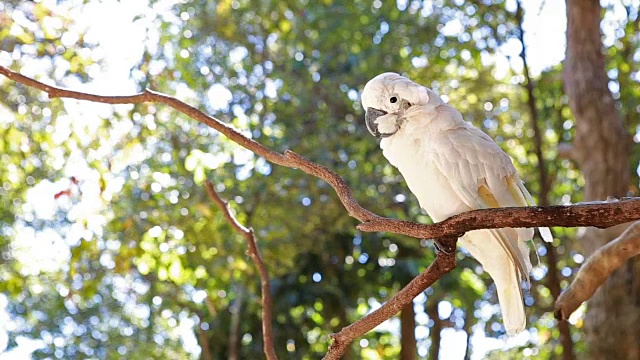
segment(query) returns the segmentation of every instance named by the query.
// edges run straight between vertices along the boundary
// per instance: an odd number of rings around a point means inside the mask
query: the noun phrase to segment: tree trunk
[[[603,200],[610,196],[620,197],[626,195],[630,179],[629,150],[629,138],[608,87],[608,79],[605,70],[605,61],[602,49],[600,28],[601,8],[598,0],[567,0],[567,47],[564,71],[565,88],[569,98],[569,103],[576,121],[575,156],[585,179],[584,197],[586,201]],[[640,275],[634,259],[613,274],[588,302],[588,310],[585,321],[585,330],[591,359],[640,359],[640,306],[638,298],[640,294]],[[579,241],[588,255],[613,238],[621,229],[600,231],[589,227]]]
[[[412,360],[416,359],[417,349],[415,335],[415,315],[413,302],[411,302],[403,307],[400,314],[401,322],[401,347],[400,360]]]

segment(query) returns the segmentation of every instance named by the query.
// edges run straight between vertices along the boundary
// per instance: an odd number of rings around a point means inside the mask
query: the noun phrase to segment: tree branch
[[[243,135],[237,130],[183,102],[173,97],[147,89],[141,93],[128,96],[102,96],[67,90],[42,83],[0,66],[0,74],[19,83],[44,91],[52,98],[62,97],[111,104],[125,104],[151,102],[162,103],[220,132],[231,140],[271,162],[285,167],[296,168],[325,181],[333,187],[349,215],[363,222],[357,228],[363,231],[391,232],[419,238],[437,238],[440,245],[453,250],[445,254],[441,253],[429,267],[380,308],[332,336],[334,342],[326,355],[326,359],[337,359],[343,354],[350,342],[362,335],[395,314],[421,292],[455,267],[455,243],[458,237],[470,230],[510,227],[562,226],[566,227],[585,226],[607,227],[622,223],[640,219],[640,197],[616,202],[599,202],[562,206],[511,208],[485,209],[472,211],[454,216],[442,222],[430,225],[384,218],[362,207],[354,198],[350,189],[339,175],[325,167],[315,163],[292,151],[278,153]],[[246,237],[252,238],[251,231],[240,224],[225,210],[225,215],[232,225]],[[214,190],[212,199],[226,210],[225,201],[216,202],[217,195]],[[249,240],[250,248],[255,246],[255,240]],[[211,194],[212,188],[210,182],[207,187]],[[271,293],[263,290],[263,295]],[[265,317],[264,322],[270,324]]]
[[[379,308],[356,322],[344,328],[336,334],[331,335],[333,342],[324,358],[326,360],[340,359],[351,342],[356,338],[366,333],[396,314],[406,305],[410,303],[417,296],[456,266],[455,252],[457,239],[457,235],[443,237],[439,239],[439,245],[444,247],[444,251],[438,252],[437,256],[433,263],[424,271],[415,278],[388,301]]]
[[[568,227],[576,227],[591,226],[601,228],[607,228],[615,225],[640,219],[640,198],[625,198],[621,200],[579,203],[571,205],[516,207],[496,208],[475,210],[455,215],[443,221],[431,225],[419,224],[407,221],[384,218],[380,218],[362,223],[356,227],[362,231],[373,232],[390,232],[418,238],[436,238],[453,234],[463,234],[469,231],[483,229],[553,226]]]
[[[212,184],[208,179],[205,183],[206,188],[211,199],[223,212],[225,218],[232,227],[246,239],[248,246],[248,252],[258,269],[261,281],[262,307],[263,350],[266,356],[267,360],[277,360],[277,356],[274,347],[274,343],[272,331],[272,307],[271,290],[268,272],[259,252],[256,242],[253,230],[242,225],[231,213],[228,203],[221,198],[214,189]]]
[[[46,92],[50,98],[69,98],[109,104],[133,104],[149,102],[162,103],[218,131],[236,143],[275,164],[291,168],[298,168],[307,173],[322,179],[332,186],[350,215],[361,221],[368,221],[379,217],[361,206],[353,197],[351,191],[342,178],[325,167],[310,161],[297,153],[288,150],[283,154],[276,152],[253,140],[243,135],[238,131],[215,117],[209,116],[197,109],[171,96],[148,89],[141,93],[127,96],[103,96],[68,90],[42,83],[1,66],[0,73],[8,78],[17,82]]]
[[[632,257],[640,255],[640,222],[635,222],[618,237],[600,248],[592,254],[580,269],[578,273],[568,288],[561,294],[556,303],[555,308],[555,315],[558,320],[567,320],[572,313],[585,301],[589,299],[595,292],[606,280],[612,272],[616,270]]]
[[[602,228],[640,219],[640,198],[634,198],[618,202],[596,202],[563,206],[504,208],[476,210],[454,216],[437,224],[428,225],[385,218],[375,214],[361,206],[354,198],[350,189],[342,177],[322,165],[317,164],[290,150],[278,153],[243,135],[236,129],[171,96],[147,89],[141,93],[128,96],[103,96],[68,90],[42,83],[1,66],[0,73],[10,79],[23,84],[46,92],[50,98],[70,98],[110,104],[126,104],[150,102],[163,103],[220,132],[231,140],[271,162],[285,167],[296,168],[325,181],[332,186],[350,215],[363,223],[358,226],[361,231],[374,232],[391,232],[418,238],[437,238],[447,235],[460,234],[471,230],[510,227],[560,226],[564,227],[591,226]]]

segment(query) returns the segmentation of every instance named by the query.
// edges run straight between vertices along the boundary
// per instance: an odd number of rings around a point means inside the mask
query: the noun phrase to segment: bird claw
[[[453,255],[455,252],[455,244],[454,247],[448,246],[444,244],[437,239],[434,239],[433,242],[434,242],[434,246],[436,250],[436,253],[442,253],[446,255]]]

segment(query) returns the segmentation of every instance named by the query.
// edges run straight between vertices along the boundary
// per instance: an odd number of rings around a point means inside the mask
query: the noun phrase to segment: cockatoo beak
[[[387,137],[393,134],[383,134],[378,131],[378,126],[375,122],[378,117],[389,114],[385,111],[372,108],[370,107],[366,109],[365,120],[366,125],[370,133],[374,136],[378,138],[382,138]]]

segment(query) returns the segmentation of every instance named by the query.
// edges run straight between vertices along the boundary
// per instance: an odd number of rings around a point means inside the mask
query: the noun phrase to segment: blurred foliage
[[[242,238],[234,233],[207,197],[201,183],[209,178],[223,197],[234,201],[239,221],[254,228],[273,282],[275,348],[282,358],[318,359],[327,349],[329,334],[356,320],[387,299],[435,258],[429,242],[389,234],[360,234],[328,184],[292,169],[275,167],[185,116],[157,104],[113,107],[69,101],[50,101],[41,93],[0,78],[0,251],[0,287],[8,315],[9,348],[15,347],[20,337],[40,340],[36,358],[182,358],[203,356],[198,345],[215,358],[229,357],[231,338],[240,339],[240,358],[259,358],[262,350],[259,280]],[[429,222],[396,170],[387,163],[363,124],[358,95],[367,80],[383,71],[399,71],[438,92],[507,150],[534,195],[539,189],[520,58],[504,56],[503,45],[518,40],[514,9],[510,2],[461,0],[424,2],[340,1],[221,1],[213,2],[183,1],[173,6],[156,0],[131,21],[144,29],[144,50],[136,52],[128,76],[139,90],[148,87],[171,94],[230,123],[263,144],[279,151],[291,149],[341,174],[363,206],[383,216]],[[76,21],[91,4],[45,1],[0,3],[0,63],[41,80],[73,87],[96,79],[109,68],[95,35]],[[455,330],[504,338],[492,284],[475,261],[460,254],[460,266],[415,300],[417,344],[422,357],[427,355],[434,320],[427,315],[426,302],[438,302],[439,317]],[[557,145],[572,140],[573,122],[562,87],[561,66],[544,70],[535,80],[546,162],[552,178],[551,203],[579,202],[583,179],[571,161],[558,158]],[[633,135],[638,127],[638,10],[626,1],[626,16],[607,45],[611,85]],[[554,302],[545,283],[545,247],[537,248],[542,260],[527,298],[530,336],[522,347],[490,354],[490,358],[553,358],[561,350],[551,310]],[[356,358],[397,358],[401,347],[396,320],[365,336],[349,350]],[[571,242],[574,229],[555,229],[563,287],[583,259]],[[578,352],[585,352],[579,319],[573,335]],[[634,152],[634,170],[640,158],[640,152]]]

